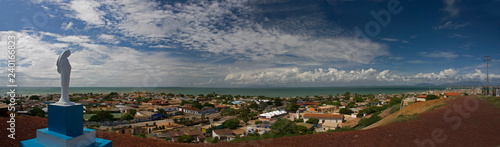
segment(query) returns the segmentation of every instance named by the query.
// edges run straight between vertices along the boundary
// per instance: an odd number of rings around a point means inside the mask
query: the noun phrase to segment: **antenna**
[[[483,56],[487,59],[483,60],[487,62],[487,75],[486,73],[487,77],[487,95],[489,95],[489,61],[493,61],[489,58],[492,56]]]

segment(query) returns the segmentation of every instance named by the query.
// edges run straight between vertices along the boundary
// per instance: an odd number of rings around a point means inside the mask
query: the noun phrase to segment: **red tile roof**
[[[428,96],[426,95],[418,95],[417,98],[426,98]]]

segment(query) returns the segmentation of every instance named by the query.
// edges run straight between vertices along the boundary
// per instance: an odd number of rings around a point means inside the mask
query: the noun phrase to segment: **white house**
[[[214,130],[212,131],[212,135],[214,138],[218,138],[220,140],[230,141],[234,139],[235,137],[235,133],[231,130],[227,128],[223,129]]]
[[[344,115],[342,114],[319,114],[311,113],[307,113],[303,115],[303,118],[304,122],[305,122],[311,118],[315,118],[319,119],[319,124],[325,123],[325,122],[342,123],[344,120]]]

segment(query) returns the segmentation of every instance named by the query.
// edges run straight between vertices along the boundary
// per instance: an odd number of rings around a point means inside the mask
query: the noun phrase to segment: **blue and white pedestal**
[[[95,137],[95,130],[86,128],[83,128],[83,107],[81,104],[71,105],[65,105],[50,104],[48,107],[48,112],[49,116],[48,121],[48,128],[38,129],[37,132],[37,138],[21,141],[21,146],[24,147],[91,147],[111,147],[113,143],[109,140],[101,139]]]

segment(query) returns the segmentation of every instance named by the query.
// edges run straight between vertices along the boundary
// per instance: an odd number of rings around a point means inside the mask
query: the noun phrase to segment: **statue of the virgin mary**
[[[69,99],[69,84],[70,80],[71,66],[68,60],[68,58],[71,54],[72,53],[68,50],[67,50],[63,52],[59,57],[56,64],[58,73],[61,75],[61,96],[60,100],[56,103],[54,104],[65,105],[74,105],[74,102],[71,102]]]

